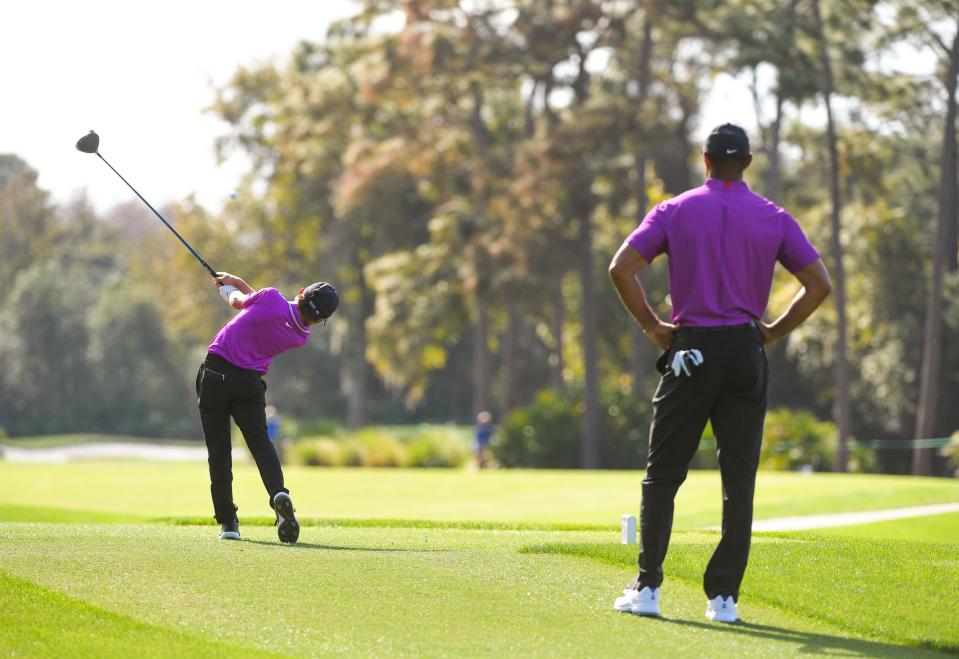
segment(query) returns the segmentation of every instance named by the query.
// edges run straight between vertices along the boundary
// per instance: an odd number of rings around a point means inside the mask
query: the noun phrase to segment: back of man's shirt
[[[648,213],[641,224],[627,239],[628,244],[650,262],[661,253],[668,254],[670,295],[673,309],[672,322],[684,327],[712,327],[742,324],[763,316],[767,307],[776,260],[793,274],[817,260],[820,255],[809,241],[796,220],[786,211],[751,191],[745,183],[708,179],[705,184],[659,205]]]

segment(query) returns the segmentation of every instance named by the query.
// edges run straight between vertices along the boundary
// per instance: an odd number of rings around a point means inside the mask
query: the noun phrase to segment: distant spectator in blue
[[[475,432],[474,449],[478,467],[482,469],[487,466],[487,448],[492,438],[494,428],[492,422],[492,415],[487,411],[482,411],[477,416],[477,423]]]
[[[275,447],[280,435],[280,429],[281,421],[277,411],[276,407],[272,405],[268,405],[265,410],[267,427],[267,432],[269,440]]]

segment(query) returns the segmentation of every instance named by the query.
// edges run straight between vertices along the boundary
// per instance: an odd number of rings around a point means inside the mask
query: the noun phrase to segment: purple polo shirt
[[[259,372],[265,374],[269,369],[273,357],[283,352],[302,346],[310,337],[309,327],[304,325],[298,315],[295,303],[286,300],[276,288],[264,288],[247,297],[240,312],[220,330],[209,346],[209,352],[216,354],[238,367]]]
[[[627,243],[651,263],[658,254],[668,254],[670,296],[672,305],[672,322],[681,326],[713,327],[742,324],[763,316],[768,302],[775,264],[777,260],[793,274],[819,259],[819,254],[809,241],[797,221],[787,212],[770,201],[752,192],[744,181],[730,182],[710,178],[701,186],[660,204],[650,211],[639,226],[627,239]]]

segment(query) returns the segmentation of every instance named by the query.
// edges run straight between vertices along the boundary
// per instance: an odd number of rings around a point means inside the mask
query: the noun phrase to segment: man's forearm
[[[829,294],[829,289],[811,289],[803,287],[791,302],[787,310],[778,318],[769,325],[772,342],[785,337],[811,316],[814,311],[819,307]]]
[[[621,301],[631,315],[641,327],[649,340],[662,350],[667,350],[671,342],[674,326],[659,319],[649,304],[643,286],[636,275],[649,263],[642,255],[628,244],[624,242],[612,259],[609,269],[609,275]]]
[[[621,301],[631,315],[645,332],[662,323],[649,304],[643,287],[637,276],[624,273],[610,272],[611,279]]]

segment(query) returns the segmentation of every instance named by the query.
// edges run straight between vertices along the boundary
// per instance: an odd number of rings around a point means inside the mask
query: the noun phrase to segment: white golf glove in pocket
[[[691,369],[696,367],[703,363],[704,359],[702,353],[697,349],[691,349],[687,350],[680,350],[675,353],[672,360],[671,367],[673,372],[676,377],[680,377],[682,372],[688,376],[692,375]]]

